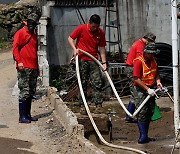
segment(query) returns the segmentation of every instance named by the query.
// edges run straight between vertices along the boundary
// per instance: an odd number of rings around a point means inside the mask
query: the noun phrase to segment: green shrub
[[[4,41],[6,40],[0,40],[0,49],[6,49],[11,48],[12,44],[13,43],[9,40]]]

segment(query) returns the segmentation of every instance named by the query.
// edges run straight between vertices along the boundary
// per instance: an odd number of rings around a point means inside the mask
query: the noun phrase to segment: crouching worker
[[[162,88],[162,85],[160,81],[160,77],[157,65],[155,58],[155,54],[159,51],[156,48],[155,43],[149,42],[146,46],[144,50],[143,55],[136,58],[134,61],[133,75],[134,79],[133,96],[135,104],[137,109],[148,95],[152,96],[150,98],[142,108],[137,115],[138,125],[140,136],[138,140],[138,143],[143,144],[143,143],[147,143],[150,141],[155,141],[155,139],[153,138],[149,138],[148,135],[149,125],[154,112],[155,104],[155,98],[156,92],[155,94],[154,88],[158,87]]]
[[[16,62],[17,75],[18,81],[18,87],[20,91],[19,96],[19,122],[22,123],[29,123],[32,121],[37,121],[37,119],[33,117],[31,117],[31,104],[33,95],[35,94],[37,81],[38,73],[38,67],[37,46],[37,34],[35,29],[38,23],[39,17],[37,14],[33,13],[28,16],[27,23],[25,26],[20,29],[14,34],[13,47],[13,55]]]

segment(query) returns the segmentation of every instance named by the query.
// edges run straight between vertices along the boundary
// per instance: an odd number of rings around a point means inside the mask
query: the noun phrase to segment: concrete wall
[[[123,51],[127,51],[135,39],[137,39],[145,34],[150,31],[157,35],[157,37],[156,41],[158,42],[162,42],[166,43],[171,44],[171,10],[170,1],[168,0],[155,0],[157,1],[151,0],[146,1],[142,0],[120,0],[120,9],[121,29],[122,37]]]
[[[149,1],[141,0],[119,0],[119,12],[121,31],[122,44],[122,48],[123,52],[127,52],[134,41],[145,34],[150,31],[157,35],[157,42],[162,42],[166,43],[171,44],[171,9],[169,0],[147,0]],[[51,7],[50,15],[51,19],[50,25],[48,29],[48,55],[49,65],[53,64],[58,65],[68,64],[72,56],[72,51],[68,44],[67,39],[72,30],[79,24],[82,22],[78,14],[74,8],[58,7]],[[103,7],[98,7],[96,8],[79,8],[82,15],[86,22],[87,22],[90,16],[95,13],[100,15],[102,19],[101,26],[104,27],[105,11]],[[109,22],[114,22],[115,18],[115,15],[111,14],[111,18]],[[111,30],[111,37],[115,38],[116,32]]]

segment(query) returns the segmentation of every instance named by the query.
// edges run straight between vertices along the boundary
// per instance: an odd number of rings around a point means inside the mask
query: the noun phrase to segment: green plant
[[[4,48],[4,42],[0,42],[0,47],[1,49]]]
[[[11,47],[12,43],[10,40],[0,40],[0,49],[6,49]]]
[[[53,86],[57,88],[59,90],[57,91],[63,90],[67,90],[71,84],[72,84],[76,77],[76,76],[73,75],[75,74],[71,72],[73,72],[71,67],[73,66],[69,65],[65,65],[59,66],[51,65],[50,68],[50,86]],[[72,77],[73,76],[75,77]]]

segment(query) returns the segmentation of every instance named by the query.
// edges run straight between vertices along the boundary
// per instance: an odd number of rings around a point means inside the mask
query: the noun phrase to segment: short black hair
[[[90,23],[100,24],[101,20],[100,16],[96,14],[95,14],[91,16],[89,22]]]

